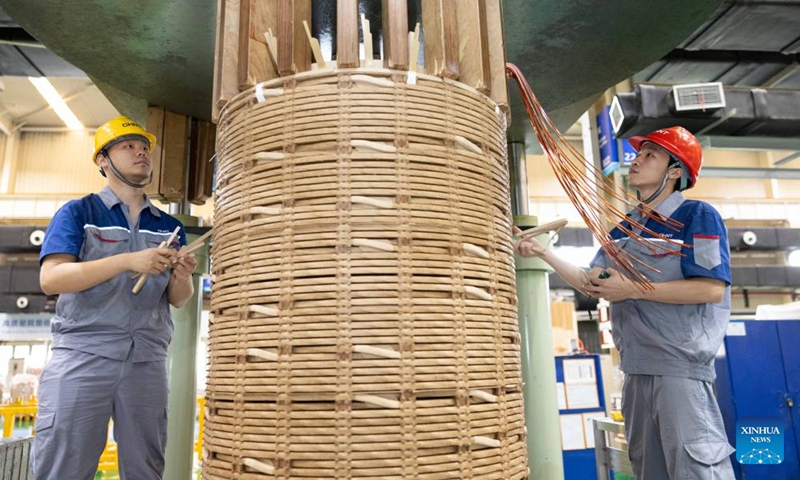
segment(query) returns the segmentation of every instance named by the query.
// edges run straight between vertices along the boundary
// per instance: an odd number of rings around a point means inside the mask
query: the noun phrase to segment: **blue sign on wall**
[[[598,142],[601,160],[600,160],[602,171],[604,175],[608,175],[619,169],[619,161],[617,143],[614,134],[609,114],[610,106],[605,106],[596,117],[598,128]]]
[[[620,141],[622,149],[622,162],[623,166],[630,166],[637,153],[631,145],[628,139],[621,139]]]

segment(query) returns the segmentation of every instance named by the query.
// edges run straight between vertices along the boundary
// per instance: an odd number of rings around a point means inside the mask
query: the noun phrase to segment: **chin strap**
[[[638,200],[642,203],[646,205],[656,199],[663,191],[669,179],[669,171],[673,168],[682,168],[682,175],[680,179],[679,178],[678,191],[683,190],[682,186],[684,174],[683,173],[683,168],[680,162],[672,158],[668,166],[663,179],[658,189],[651,195],[646,199],[642,200],[640,192],[637,189],[636,195]]]
[[[143,188],[147,186],[152,182],[153,178],[153,173],[151,170],[150,178],[146,183],[138,184],[133,182],[129,180],[122,174],[117,170],[112,161],[107,151],[103,150],[101,153],[108,161],[109,166],[111,170],[118,179],[127,185],[133,188]],[[107,178],[105,171],[100,167],[100,172],[102,176]]]
[[[646,199],[642,200],[640,192],[637,190],[636,194],[638,200],[642,203],[646,205],[656,199],[663,191],[666,186],[667,182],[669,178],[669,169],[668,169],[658,189],[651,195]]]

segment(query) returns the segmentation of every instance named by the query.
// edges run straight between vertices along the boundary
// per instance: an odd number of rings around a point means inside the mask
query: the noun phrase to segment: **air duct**
[[[635,135],[645,135],[654,130],[675,125],[681,125],[693,132],[701,132],[705,135],[720,136],[795,137],[800,129],[800,92],[783,90],[724,88],[725,107],[721,108],[710,108],[680,111],[676,106],[673,86],[638,85],[631,93],[618,94],[613,101],[611,114],[617,138],[629,137]]]

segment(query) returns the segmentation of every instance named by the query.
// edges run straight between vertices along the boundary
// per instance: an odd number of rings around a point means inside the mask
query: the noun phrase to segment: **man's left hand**
[[[642,293],[635,283],[614,269],[608,268],[600,272],[593,270],[590,276],[590,283],[585,286],[586,290],[592,297],[603,298],[610,302],[618,302],[631,299],[641,298]],[[607,272],[608,278],[599,278],[603,276],[602,272]]]

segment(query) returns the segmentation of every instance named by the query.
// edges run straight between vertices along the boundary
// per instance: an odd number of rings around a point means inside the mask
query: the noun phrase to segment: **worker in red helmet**
[[[584,294],[608,300],[611,305],[612,334],[620,355],[620,368],[625,374],[622,408],[631,463],[636,479],[697,479],[734,480],[734,475],[729,456],[735,450],[729,445],[713,388],[715,377],[713,360],[723,341],[730,314],[730,255],[726,229],[719,213],[708,203],[686,199],[680,192],[695,185],[702,163],[702,149],[697,139],[683,127],[671,127],[629,139],[637,153],[631,164],[628,185],[636,190],[640,201],[660,217],[670,217],[683,225],[677,229],[644,215],[638,208],[630,212],[629,219],[608,233],[618,246],[642,261],[633,265],[652,282],[653,290],[644,290],[612,267],[613,263],[601,248],[591,263],[591,270],[587,271],[560,258],[533,239],[519,242],[516,248],[520,255],[540,257],[552,266],[559,275]],[[632,222],[644,224],[645,230],[636,232],[644,238],[645,244],[628,240]]]

